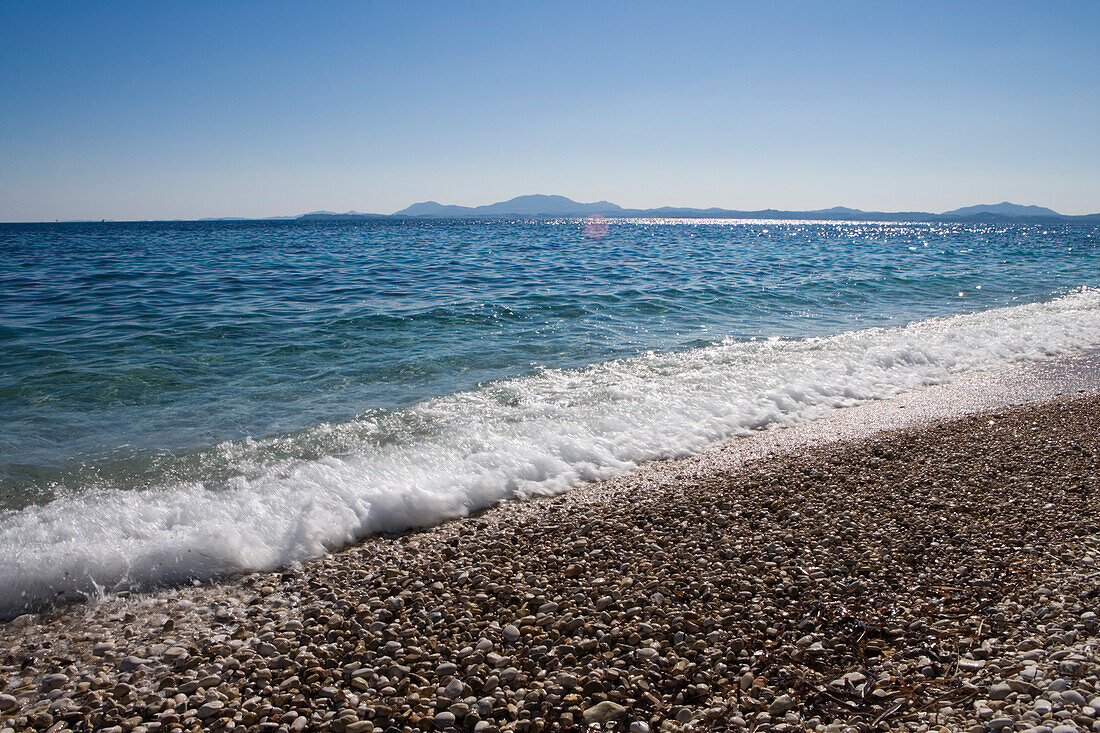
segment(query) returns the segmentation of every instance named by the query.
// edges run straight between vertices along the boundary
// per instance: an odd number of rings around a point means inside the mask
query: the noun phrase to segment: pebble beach
[[[655,463],[627,476],[546,499],[509,503],[428,530],[381,537],[292,568],[142,595],[117,594],[0,624],[0,733],[19,731],[422,731],[661,730],[850,731],[1100,731],[1100,396],[1087,392],[825,441],[797,442],[724,464],[696,457]]]
[[[832,4],[798,1],[675,7],[589,3],[261,3],[0,3],[0,163],[0,733],[1100,733],[1100,136],[1100,3]]]

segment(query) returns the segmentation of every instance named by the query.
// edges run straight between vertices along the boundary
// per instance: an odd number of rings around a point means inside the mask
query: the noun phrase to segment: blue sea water
[[[612,220],[604,238],[586,238],[583,221],[567,220],[410,220],[43,224],[0,226],[0,554],[11,560],[0,573],[0,610],[94,587],[128,587],[275,565],[317,554],[370,532],[431,523],[509,497],[550,492],[760,427],[814,417],[824,410],[950,378],[952,373],[1091,346],[1100,336],[1100,226],[688,220]]]

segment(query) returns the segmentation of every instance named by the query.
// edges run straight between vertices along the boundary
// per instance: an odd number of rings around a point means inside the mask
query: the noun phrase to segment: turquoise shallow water
[[[224,440],[275,435],[349,418],[372,408],[392,408],[545,367],[575,367],[655,349],[684,349],[731,338],[815,336],[1041,299],[1096,281],[1100,266],[1098,227],[673,221],[615,221],[603,240],[586,240],[580,222],[568,221],[390,221],[347,224],[274,222],[26,225],[0,227],[0,480],[10,493],[68,465],[203,448]]]
[[[505,499],[551,493],[759,428],[815,418],[831,409],[950,379],[957,373],[1096,346],[1100,333],[1100,226],[680,220],[614,220],[603,239],[588,239],[581,221],[384,220],[346,223],[262,222],[0,225],[0,558],[0,616],[56,598],[277,566],[316,555],[369,533],[432,524]]]

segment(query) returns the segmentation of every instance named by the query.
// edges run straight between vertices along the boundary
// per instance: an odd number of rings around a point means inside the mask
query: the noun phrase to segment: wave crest
[[[1045,302],[918,322],[905,327],[850,332],[824,338],[723,343],[680,353],[655,353],[574,370],[547,370],[388,412],[376,411],[341,425],[322,425],[296,435],[221,444],[198,458],[209,470],[206,478],[163,481],[143,491],[94,486],[44,505],[0,512],[0,616],[13,614],[63,598],[115,589],[136,589],[242,571],[270,569],[319,555],[372,533],[432,525],[506,499],[561,492],[578,483],[628,471],[642,461],[685,455],[708,444],[761,428],[815,418],[830,410],[949,379],[951,374],[1081,349],[1100,342],[1100,291],[1085,289]]]

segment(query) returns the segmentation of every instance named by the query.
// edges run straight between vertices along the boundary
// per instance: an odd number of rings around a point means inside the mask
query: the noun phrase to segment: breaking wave
[[[112,589],[144,588],[242,571],[271,569],[339,548],[371,533],[432,525],[505,500],[561,492],[581,482],[622,473],[647,460],[685,455],[715,442],[762,428],[816,418],[833,409],[948,380],[955,373],[1078,350],[1100,342],[1100,292],[1084,288],[1051,301],[916,322],[905,327],[854,331],[824,338],[729,342],[677,353],[653,353],[572,370],[548,370],[425,401],[407,408],[371,412],[343,424],[323,424],[293,435],[223,443],[191,458],[200,467],[182,479],[169,470],[142,489],[123,489],[108,480],[43,505],[0,511],[0,615],[10,615],[60,599]]]

